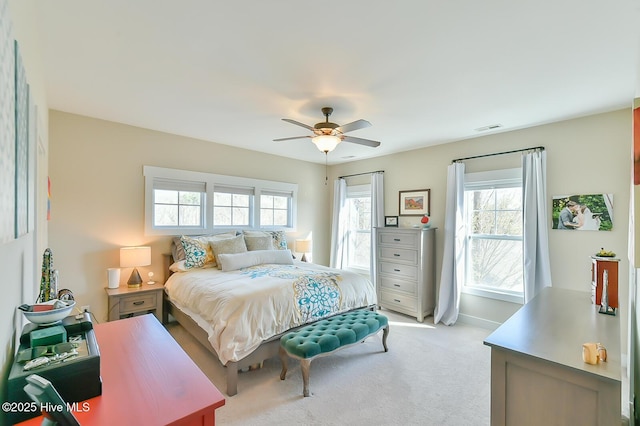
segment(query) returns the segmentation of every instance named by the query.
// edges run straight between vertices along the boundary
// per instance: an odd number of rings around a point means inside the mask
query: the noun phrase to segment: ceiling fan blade
[[[378,147],[380,144],[380,142],[367,139],[358,138],[351,136],[346,136],[346,135],[342,137],[344,141],[354,143],[371,147]]]
[[[311,136],[298,136],[296,137],[291,137],[275,139],[272,141],[283,141],[299,139],[307,138],[311,138]]]
[[[313,127],[291,119],[284,118],[281,120],[288,122],[292,124],[297,125],[309,130],[313,131],[314,129]]]
[[[337,130],[344,134],[345,133],[356,130],[372,126],[370,122],[366,120],[361,119],[350,123],[340,126],[335,130]]]

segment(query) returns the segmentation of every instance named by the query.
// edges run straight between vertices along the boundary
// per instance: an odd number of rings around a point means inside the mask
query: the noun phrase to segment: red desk
[[[85,401],[89,405],[78,404],[80,409],[87,407],[88,411],[73,413],[82,425],[215,425],[215,410],[226,403],[220,392],[201,371],[153,315],[148,314],[141,316],[95,325],[96,338],[100,351],[101,361],[102,395]],[[19,424],[21,425],[40,425],[42,418],[38,417]]]

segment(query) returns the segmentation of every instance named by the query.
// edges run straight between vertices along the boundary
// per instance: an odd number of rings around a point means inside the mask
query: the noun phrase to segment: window
[[[154,202],[155,210],[154,214],[157,226],[201,226],[201,215],[203,194],[200,192],[155,189],[154,192]]]
[[[153,214],[155,225],[160,228],[167,227],[202,227],[205,192],[206,184],[201,182],[172,181],[164,179],[158,179],[153,188],[153,206],[154,210]]]
[[[219,226],[236,226],[245,227],[251,224],[251,213],[253,201],[253,189],[228,188],[217,187],[214,189],[213,202],[213,223],[214,227]]]
[[[147,235],[201,234],[224,228],[268,228],[294,230],[297,193],[297,184],[270,181],[148,166],[144,166],[145,186],[145,231]]]
[[[346,207],[347,221],[347,226],[346,235],[347,241],[346,248],[347,268],[362,269],[369,271],[370,267],[371,243],[371,185],[355,185],[347,187]]]
[[[290,194],[274,193],[263,191],[260,198],[260,223],[264,226],[288,226],[289,218],[289,212],[291,209],[291,202],[292,198]]]
[[[490,172],[465,174],[465,198],[464,203],[467,234],[465,240],[465,277],[464,292],[510,301],[522,302],[523,292],[523,230],[521,168]]]

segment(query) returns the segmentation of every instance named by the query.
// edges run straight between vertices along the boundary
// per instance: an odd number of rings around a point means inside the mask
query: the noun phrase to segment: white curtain
[[[346,203],[347,186],[345,179],[337,179],[334,183],[334,195],[332,221],[332,234],[330,260],[330,266],[334,268],[342,269],[343,265],[346,265],[346,238],[347,220],[345,207]]]
[[[464,277],[464,263],[463,259],[465,227],[464,216],[464,175],[465,167],[463,163],[455,162],[448,167],[444,237],[444,251],[440,282],[437,302],[434,313],[434,323],[442,322],[447,325],[451,325],[456,322],[459,312],[460,294]]]
[[[546,189],[546,151],[536,151],[523,154],[522,159],[523,187],[523,227],[524,287],[524,303],[528,302],[543,288],[551,285],[551,279],[548,236],[548,229],[549,225]]]
[[[375,264],[376,242],[375,233],[373,228],[378,227],[382,227],[385,225],[384,220],[384,174],[381,172],[376,172],[371,174],[371,201],[372,205],[371,216],[371,237],[370,270],[370,275],[372,283],[376,283],[376,269]]]

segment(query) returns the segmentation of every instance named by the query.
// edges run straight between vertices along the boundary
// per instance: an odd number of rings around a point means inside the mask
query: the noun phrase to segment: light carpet
[[[388,339],[389,352],[384,353],[380,334],[370,337],[363,343],[314,360],[310,369],[310,397],[302,397],[302,379],[299,361],[290,359],[286,380],[280,381],[281,364],[277,357],[266,361],[261,369],[239,374],[237,395],[226,398],[225,405],[216,411],[216,424],[225,425],[488,425],[490,421],[490,349],[482,342],[492,331],[460,323],[449,327],[440,324],[434,327],[432,316],[421,323],[407,316],[381,310],[390,320],[390,333]],[[176,323],[171,323],[166,328],[214,384],[225,394],[226,389],[224,368],[209,352]]]

